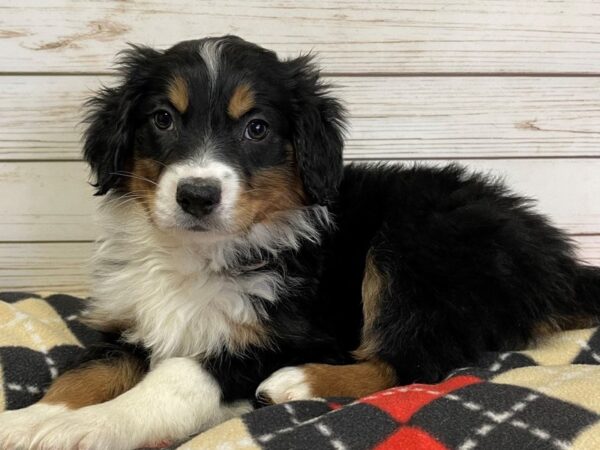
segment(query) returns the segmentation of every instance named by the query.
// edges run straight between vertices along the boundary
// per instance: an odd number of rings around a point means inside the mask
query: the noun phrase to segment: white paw
[[[120,417],[116,411],[110,410],[105,410],[101,404],[63,413],[46,421],[37,429],[32,441],[31,450],[129,450],[135,448],[137,443],[132,433],[128,433],[127,422]]]
[[[28,450],[32,440],[38,428],[44,423],[53,417],[62,413],[67,410],[64,406],[54,405],[39,403],[20,410],[13,410],[0,413],[0,450]]]
[[[258,386],[256,393],[257,397],[267,398],[274,403],[282,403],[295,400],[309,399],[314,397],[306,376],[302,368],[296,367],[286,367],[275,372]]]

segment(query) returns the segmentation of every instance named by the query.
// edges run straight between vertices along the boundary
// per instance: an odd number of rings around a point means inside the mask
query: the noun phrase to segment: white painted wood
[[[346,154],[347,158],[390,159],[399,158],[558,157],[600,157],[600,78],[523,77],[334,77],[326,79],[339,87],[333,91],[347,104],[351,117]],[[80,136],[83,129],[80,123],[84,115],[83,102],[102,83],[115,83],[114,77],[79,76],[0,76],[0,160],[51,159],[79,159],[81,146]]]
[[[419,72],[511,72],[600,73],[600,2],[587,0],[558,1],[554,0],[431,0],[373,1],[345,0],[316,2],[312,0],[240,0],[212,1],[184,0],[159,1],[153,0],[100,0],[83,2],[72,0],[2,0],[0,30],[3,51],[1,70],[16,72],[95,72],[107,70],[116,52],[122,49],[125,42],[143,43],[166,47],[180,40],[230,33],[237,34],[287,55],[313,50],[320,53],[326,70],[330,72],[412,73]]]
[[[0,241],[20,241],[85,240],[94,239],[96,234],[92,219],[94,208],[92,195],[93,191],[87,182],[88,170],[82,162],[38,163],[0,163],[0,184],[2,191],[0,198]]]
[[[89,260],[92,250],[93,243],[0,243],[0,291],[61,292],[84,296],[89,294]],[[579,255],[586,262],[600,266],[600,236],[595,234],[590,236],[573,236],[580,249]]]
[[[352,114],[346,156],[350,159],[459,159],[473,167],[505,174],[514,190],[540,198],[540,209],[572,233],[578,233],[584,259],[600,265],[600,78],[577,75],[600,75],[600,1],[584,0],[375,0],[371,1],[345,0],[318,2],[311,0],[171,0],[98,0],[83,2],[72,0],[0,0],[0,249],[0,289],[58,291],[86,293],[85,261],[97,232],[93,219],[94,199],[87,183],[87,168],[80,160],[82,103],[101,82],[113,83],[115,77],[95,75],[110,73],[115,54],[128,42],[143,43],[163,48],[183,39],[234,33],[278,51],[285,57],[313,50]]]
[[[92,189],[87,183],[87,169],[83,162],[12,162],[0,164],[0,184],[3,190],[0,199],[0,236],[2,241],[66,241],[95,239],[97,231],[93,221],[94,204],[98,200],[92,195]],[[539,199],[539,209],[550,216],[557,224],[572,233],[600,233],[600,177],[600,159],[543,160],[468,160],[463,162],[474,168],[505,176],[508,184],[517,191]]]
[[[89,288],[89,269],[88,260],[91,255],[93,243],[0,243],[0,291],[58,292],[62,292],[77,295],[87,295]]]
[[[15,76],[0,76],[0,159],[5,160],[16,159],[20,160],[33,159],[80,159],[80,139],[83,128],[80,124],[84,117],[83,104],[88,96],[101,85],[101,81],[96,77]]]
[[[578,247],[578,254],[582,261],[589,264],[600,266],[600,235],[587,235],[585,236],[574,236],[573,239]]]
[[[578,234],[590,234],[600,232],[600,179],[600,159],[530,160],[501,160],[470,160],[462,162],[474,169],[502,177],[510,188],[517,193],[538,200],[537,210],[548,216],[556,225],[571,233]]]

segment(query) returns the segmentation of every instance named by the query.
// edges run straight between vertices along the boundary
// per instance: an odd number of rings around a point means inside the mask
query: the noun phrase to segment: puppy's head
[[[141,203],[156,226],[164,230],[179,229],[202,232],[207,231],[230,234],[247,231],[256,223],[275,220],[278,215],[314,204],[326,205],[334,198],[342,175],[343,109],[320,82],[317,70],[307,56],[282,61],[272,52],[233,36],[182,42],[163,52],[144,47],[134,47],[124,53],[121,63],[122,83],[116,87],[106,88],[89,102],[91,109],[83,152],[96,177],[97,193],[101,195],[111,191]]]

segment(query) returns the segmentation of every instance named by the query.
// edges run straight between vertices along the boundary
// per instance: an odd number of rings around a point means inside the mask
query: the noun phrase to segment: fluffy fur
[[[177,438],[247,408],[256,393],[260,404],[313,396],[361,395],[399,383],[437,382],[453,369],[474,363],[484,352],[515,348],[529,343],[540,329],[574,327],[583,319],[596,320],[600,311],[600,270],[578,263],[568,237],[533,210],[531,201],[509,191],[503,184],[455,165],[434,168],[415,165],[342,165],[344,109],[323,84],[309,56],[280,61],[274,53],[232,36],[179,43],[165,52],[137,46],[125,53],[121,64],[123,79],[119,86],[104,89],[92,100],[84,153],[96,177],[97,195],[105,195],[100,215],[104,231],[94,258],[94,288],[86,320],[109,333],[107,340],[142,359],[150,371],[140,384],[111,401],[60,414],[48,425],[39,420],[28,430],[0,432],[0,442],[47,442],[55,448],[87,448],[85,430],[101,433],[112,448],[128,448],[161,438]],[[25,423],[28,411],[0,417],[0,426]],[[31,418],[45,418],[50,409],[31,409]],[[115,358],[114,346],[108,348],[93,358]],[[141,415],[150,417],[151,429],[138,421]]]
[[[269,319],[263,303],[275,303],[281,295],[294,286],[294,277],[283,273],[260,258],[267,257],[275,258],[283,251],[297,251],[305,241],[319,243],[318,230],[328,223],[327,210],[319,206],[296,211],[282,219],[276,224],[258,224],[247,235],[235,239],[217,238],[209,240],[192,232],[175,235],[161,232],[148,220],[139,204],[120,204],[118,197],[106,200],[100,211],[104,231],[93,261],[95,283],[86,319],[100,328],[113,328],[111,324],[128,324],[123,331],[123,338],[128,342],[141,345],[149,351],[154,361],[174,356],[199,357],[217,357],[225,350],[235,353],[243,350],[232,340],[233,324],[257,326],[260,321]]]

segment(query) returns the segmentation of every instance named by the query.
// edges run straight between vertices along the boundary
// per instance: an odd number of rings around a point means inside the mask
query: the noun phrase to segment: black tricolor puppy
[[[93,297],[88,310],[88,322],[117,336],[118,350],[111,350],[56,379],[41,402],[25,410],[0,416],[0,441],[9,445],[126,449],[166,439],[177,439],[249,409],[255,394],[268,403],[320,396],[361,396],[398,384],[440,381],[450,370],[474,363],[485,351],[517,348],[529,342],[538,330],[571,327],[600,313],[600,270],[579,264],[565,235],[532,210],[529,200],[513,194],[497,182],[455,166],[435,168],[376,165],[342,165],[344,110],[328,91],[308,56],[282,61],[274,53],[233,36],[181,42],[165,52],[137,46],[123,54],[121,85],[103,90],[92,101],[84,152],[97,179],[97,193],[104,196],[101,214],[104,231],[95,256]]]

